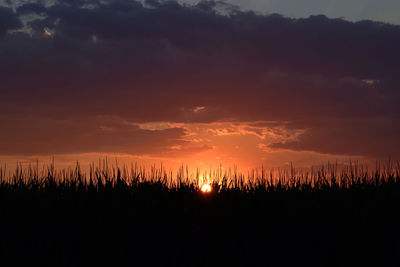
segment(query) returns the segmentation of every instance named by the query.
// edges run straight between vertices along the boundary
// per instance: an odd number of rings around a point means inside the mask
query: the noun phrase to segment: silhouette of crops
[[[352,163],[344,166],[333,164],[310,170],[298,170],[293,167],[280,170],[254,170],[244,175],[235,171],[218,169],[190,174],[187,168],[181,168],[177,173],[154,167],[147,169],[136,166],[126,167],[109,166],[105,163],[83,172],[78,164],[72,169],[56,170],[53,165],[41,169],[36,166],[24,168],[20,166],[11,172],[4,168],[0,169],[0,261],[10,265],[29,266],[36,264],[54,266],[86,266],[90,265],[117,266],[399,266],[400,238],[400,165],[389,161],[372,169]],[[212,184],[213,192],[205,194],[200,191],[200,186],[207,182]]]
[[[55,190],[84,192],[95,191],[99,193],[103,191],[124,191],[135,192],[144,188],[171,192],[176,191],[182,191],[199,192],[202,183],[212,183],[213,191],[218,193],[239,191],[243,193],[306,191],[311,192],[327,190],[335,191],[356,190],[384,187],[396,187],[400,182],[400,164],[389,161],[385,164],[377,164],[375,169],[371,170],[366,166],[351,162],[347,165],[339,167],[335,164],[329,164],[316,169],[304,170],[297,170],[292,166],[287,169],[276,170],[254,169],[245,175],[234,170],[222,170],[221,167],[200,173],[200,170],[196,170],[195,174],[189,175],[189,169],[182,167],[174,174],[171,170],[167,171],[162,166],[158,168],[153,166],[148,170],[144,167],[140,167],[136,165],[119,167],[113,166],[109,167],[107,162],[103,161],[99,166],[90,165],[89,173],[82,172],[78,162],[74,168],[56,170],[53,163],[40,169],[38,165],[34,166],[30,165],[24,168],[19,164],[14,172],[7,172],[5,167],[0,167],[0,181],[2,190],[40,192]]]

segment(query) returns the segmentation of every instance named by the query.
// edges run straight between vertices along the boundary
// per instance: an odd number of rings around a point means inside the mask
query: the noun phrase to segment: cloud
[[[22,24],[18,18],[18,17],[13,11],[11,8],[3,7],[0,6],[0,41],[5,36],[8,30],[14,30],[19,28],[23,25]]]
[[[117,131],[107,131],[111,125],[96,125],[88,129],[78,121],[91,121],[93,117],[115,117],[138,125],[159,122],[185,124],[195,123],[236,122],[257,123],[261,121],[274,121],[277,130],[305,132],[298,140],[281,140],[270,147],[275,149],[308,150],[324,153],[378,156],[388,153],[400,156],[392,147],[399,147],[400,141],[394,137],[400,128],[399,86],[400,54],[400,26],[370,21],[352,22],[320,16],[296,19],[276,15],[260,15],[217,2],[209,1],[193,5],[185,5],[170,1],[60,1],[44,5],[34,1],[17,7],[15,12],[8,8],[0,8],[0,36],[4,37],[0,42],[0,71],[1,87],[0,112],[5,117],[21,118],[29,114],[32,118],[32,124],[46,122],[38,132],[42,133],[48,128],[62,127],[64,121],[69,129],[83,129],[75,134],[54,133],[64,144],[58,144],[59,152],[103,150],[126,152],[134,146],[143,147],[131,153],[144,153],[153,146],[158,150],[171,151],[169,147],[193,147],[183,141],[184,127],[148,130],[137,126],[117,126]],[[0,141],[3,151],[23,153],[50,153],[51,147],[28,145],[34,138],[24,129],[18,131],[12,120],[4,120],[3,126],[10,129],[8,135],[19,131],[20,149]],[[253,126],[240,128],[241,133],[263,136],[263,132]],[[22,27],[19,18],[32,13],[37,14]],[[68,147],[67,136],[74,136],[75,146]],[[147,148],[131,140],[146,140]],[[52,36],[44,36],[45,28]],[[85,135],[86,130],[91,133],[90,138]],[[22,28],[24,32],[11,32]],[[385,141],[383,133],[389,137]]]
[[[184,128],[178,128],[174,127],[161,129],[143,129],[138,126],[116,117],[101,117],[83,118],[80,120],[59,120],[30,117],[21,118],[19,117],[8,118],[2,117],[2,122],[8,126],[0,131],[0,154],[5,155],[22,155],[26,156],[35,155],[45,155],[87,153],[121,153],[139,156],[144,155],[150,156],[165,157],[186,156],[195,153],[210,149],[206,144],[193,143],[185,139],[186,131]]]
[[[41,4],[37,3],[28,3],[20,6],[16,9],[16,13],[19,15],[38,14],[42,14],[46,12],[47,10],[45,6]]]
[[[372,158],[386,159],[392,156],[398,157],[398,146],[393,144],[398,144],[398,137],[400,133],[400,129],[393,126],[393,120],[380,118],[374,119],[369,118],[361,120],[344,120],[333,122],[323,123],[318,127],[309,129],[295,140],[272,143],[268,146],[263,146],[272,149],[287,149],[297,151],[313,151],[326,154],[349,155],[353,155],[368,156]]]

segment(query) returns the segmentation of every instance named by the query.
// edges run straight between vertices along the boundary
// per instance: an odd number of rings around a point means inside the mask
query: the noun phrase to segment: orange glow
[[[208,193],[212,191],[212,188],[210,184],[204,184],[203,186],[202,184],[201,191],[204,193]]]
[[[49,30],[45,28],[43,33],[44,35],[49,37],[53,35],[52,34]]]

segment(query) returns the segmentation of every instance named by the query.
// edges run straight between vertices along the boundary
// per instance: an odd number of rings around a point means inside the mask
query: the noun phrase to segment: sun
[[[208,193],[212,191],[212,188],[210,184],[204,184],[203,186],[202,184],[201,191],[204,193]]]

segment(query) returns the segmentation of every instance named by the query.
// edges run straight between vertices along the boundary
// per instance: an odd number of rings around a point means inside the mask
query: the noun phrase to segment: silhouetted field
[[[205,194],[199,190],[202,180],[199,173],[190,179],[183,169],[174,176],[164,170],[153,168],[148,171],[138,168],[92,168],[86,176],[79,169],[56,171],[52,165],[40,172],[35,168],[19,168],[10,175],[5,169],[0,169],[0,261],[10,266],[14,265],[25,266],[116,266],[400,266],[400,167],[390,162],[371,171],[358,165],[350,165],[340,170],[334,165],[307,172],[293,169],[274,173],[261,170],[245,175],[231,173],[211,172],[213,192]]]

